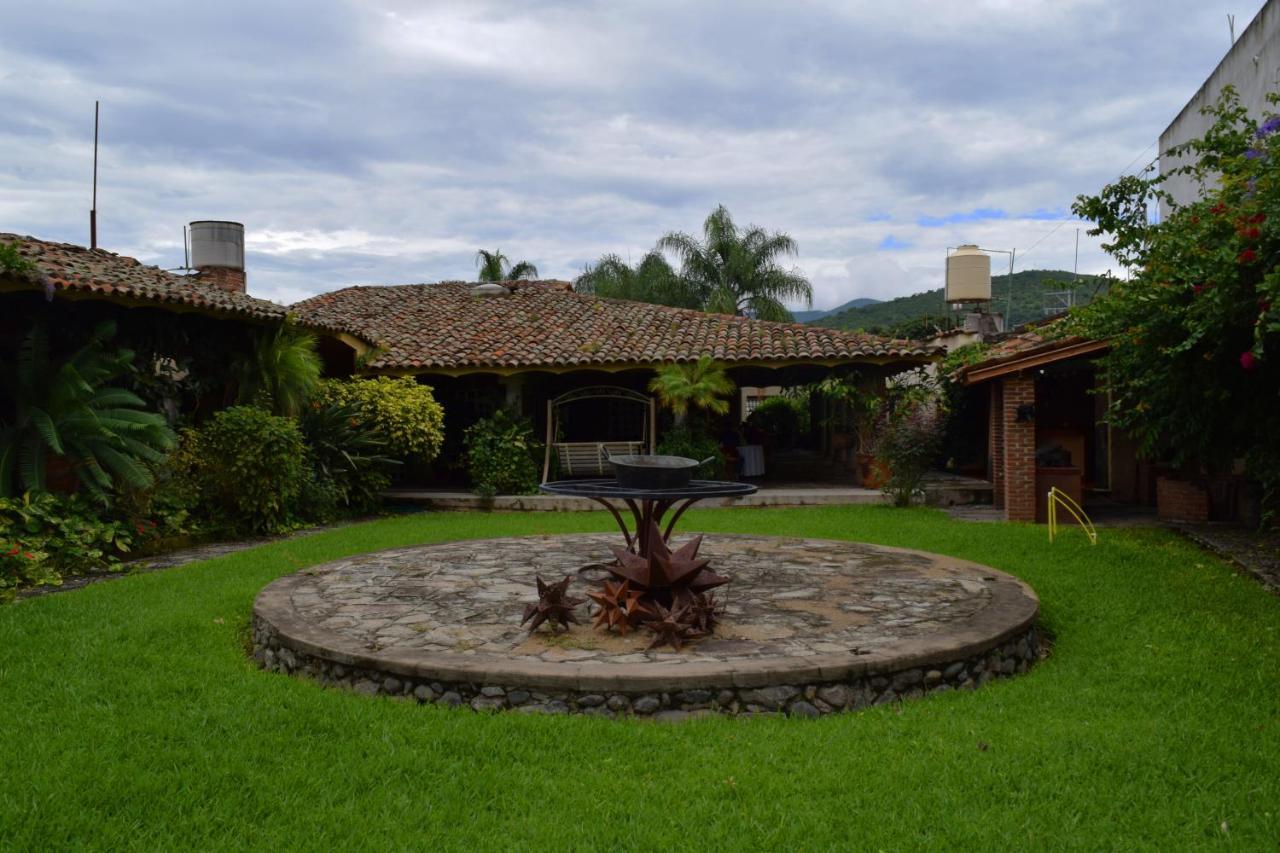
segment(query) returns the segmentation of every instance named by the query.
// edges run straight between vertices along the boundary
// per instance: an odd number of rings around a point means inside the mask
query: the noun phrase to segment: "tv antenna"
[[[90,213],[90,249],[97,249],[96,193],[97,189],[98,155],[99,129],[99,101],[95,100],[94,137],[92,191],[92,203]]]

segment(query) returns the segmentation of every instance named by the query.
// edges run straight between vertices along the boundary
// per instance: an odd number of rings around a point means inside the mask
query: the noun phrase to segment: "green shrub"
[[[63,575],[85,574],[112,566],[140,540],[152,534],[153,523],[139,521],[135,528],[124,520],[100,516],[102,508],[79,496],[61,496],[46,492],[24,495],[19,498],[0,498],[0,598],[8,597],[16,587],[60,582]]]
[[[468,470],[474,490],[482,496],[490,497],[496,494],[535,494],[539,483],[539,473],[536,459],[542,449],[529,422],[518,415],[505,410],[499,410],[489,417],[479,420],[465,431],[464,445]]]
[[[385,444],[386,452],[397,459],[430,462],[437,456],[444,438],[443,409],[434,398],[431,388],[408,377],[377,377],[371,379],[323,380],[313,400],[324,405],[338,405],[347,407],[357,414],[364,426],[377,432]]]
[[[13,421],[0,423],[0,495],[12,496],[23,491],[43,492],[48,488],[47,475],[51,461],[68,463],[81,488],[106,505],[117,489],[142,489],[151,486],[150,463],[159,462],[175,440],[162,415],[146,411],[144,400],[117,384],[131,369],[135,356],[129,349],[110,350],[107,343],[116,335],[115,323],[103,322],[94,329],[83,345],[68,357],[56,360],[51,350],[48,329],[40,324],[31,329],[20,344],[14,369],[0,379],[0,392],[13,401]]]
[[[929,386],[900,386],[890,390],[882,402],[876,422],[871,452],[888,468],[888,476],[881,490],[892,498],[895,506],[909,506],[913,498],[922,492],[923,478],[932,466],[941,447],[945,425],[945,407]]]
[[[703,431],[692,429],[686,425],[674,427],[662,435],[656,449],[659,454],[681,456],[699,461],[708,457],[713,457],[712,461],[700,466],[695,472],[694,477],[701,479],[710,479],[723,476],[724,462],[718,440]]]
[[[297,524],[297,505],[306,477],[306,449],[298,423],[291,419],[273,415],[257,407],[237,406],[216,413],[198,438],[199,471],[198,476],[202,502],[217,520],[233,530],[269,533],[286,531]]]
[[[799,438],[809,430],[809,411],[807,399],[799,399],[786,396],[775,396],[762,401],[748,418],[749,422],[775,439],[777,446],[783,449],[793,447]]]
[[[386,455],[387,443],[378,431],[367,427],[355,406],[315,400],[304,410],[299,422],[308,449],[311,472],[303,491],[303,513],[308,521],[326,521],[347,514],[373,512],[379,507],[382,492],[390,482],[388,470],[398,462]]]

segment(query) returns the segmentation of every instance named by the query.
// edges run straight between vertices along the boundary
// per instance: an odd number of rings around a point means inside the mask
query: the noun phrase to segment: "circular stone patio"
[[[733,581],[716,592],[726,611],[713,636],[673,649],[648,650],[648,631],[619,636],[591,628],[587,604],[577,610],[584,624],[554,635],[545,627],[531,636],[519,624],[525,606],[536,599],[534,574],[551,581],[574,573],[571,594],[582,598],[592,585],[575,574],[579,566],[606,559],[617,535],[575,535],[459,541],[364,554],[303,570],[267,585],[254,603],[253,656],[266,669],[308,676],[368,693],[412,697],[421,702],[550,713],[651,714],[672,719],[698,712],[820,714],[955,689],[972,689],[996,677],[1024,671],[1039,655],[1038,600],[1030,587],[1010,575],[974,563],[930,553],[843,541],[717,534],[707,537],[699,553]]]

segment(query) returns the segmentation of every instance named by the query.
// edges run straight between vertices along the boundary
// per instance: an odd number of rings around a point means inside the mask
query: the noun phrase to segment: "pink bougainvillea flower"
[[[1245,264],[1254,263],[1257,259],[1256,252],[1252,249],[1246,249],[1240,253],[1238,257],[1238,263]]]
[[[1258,365],[1258,360],[1251,351],[1246,351],[1240,354],[1239,362],[1242,368],[1246,371],[1254,371]]]

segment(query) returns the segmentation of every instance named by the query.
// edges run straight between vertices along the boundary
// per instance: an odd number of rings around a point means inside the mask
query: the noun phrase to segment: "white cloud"
[[[11,10],[5,25],[23,35],[0,48],[0,230],[86,242],[93,98],[104,101],[99,209],[103,245],[171,267],[181,261],[181,224],[199,218],[234,218],[247,224],[251,289],[282,302],[346,284],[467,278],[480,246],[536,262],[542,275],[570,278],[605,251],[637,258],[667,230],[697,231],[707,211],[724,202],[738,219],[795,235],[820,308],[857,296],[889,297],[939,285],[945,248],[963,241],[1032,250],[1018,268],[1072,267],[1076,225],[1019,216],[1034,210],[1065,210],[1076,194],[1095,191],[1153,140],[1217,62],[1225,46],[1223,11],[1244,18],[1262,2],[1228,8],[1225,0],[1112,4],[1096,0],[921,0],[909,3],[649,3],[357,2],[309,7],[306,14],[261,3],[178,8],[153,0],[122,7],[52,0]],[[1004,209],[1009,217],[923,228],[921,220],[984,208]],[[1080,270],[1092,273],[1108,267],[1094,237],[1080,236]],[[904,248],[880,249],[889,235]]]

